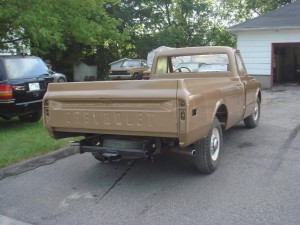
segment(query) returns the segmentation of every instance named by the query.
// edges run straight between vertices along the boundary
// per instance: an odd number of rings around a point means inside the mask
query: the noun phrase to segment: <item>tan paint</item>
[[[151,74],[150,80],[134,81],[114,81],[50,84],[44,99],[44,124],[52,137],[57,131],[69,133],[86,133],[122,135],[178,138],[180,147],[185,147],[206,136],[218,109],[221,105],[225,105],[227,112],[227,119],[224,123],[226,130],[251,114],[260,89],[260,83],[244,74],[239,75],[235,59],[236,50],[226,47],[195,47],[193,48],[173,49],[160,52],[155,57]],[[229,58],[230,71],[204,74],[200,77],[196,74],[178,73],[156,76],[155,71],[156,61],[158,56],[183,55],[187,53],[226,53]]]

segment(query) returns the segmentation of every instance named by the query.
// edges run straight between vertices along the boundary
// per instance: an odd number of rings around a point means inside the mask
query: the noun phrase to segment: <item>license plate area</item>
[[[29,91],[33,91],[40,90],[40,85],[37,81],[36,83],[29,83]]]

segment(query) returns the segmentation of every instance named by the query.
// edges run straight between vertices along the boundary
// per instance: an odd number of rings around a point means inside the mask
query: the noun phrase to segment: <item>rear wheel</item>
[[[223,143],[222,134],[222,130],[221,125],[218,119],[215,116],[213,123],[207,136],[207,137],[202,140],[201,140],[194,144],[195,150],[195,154],[194,158],[195,162],[195,165],[198,171],[205,174],[210,174],[215,171],[218,165],[219,161],[220,151],[221,153]]]
[[[257,126],[260,118],[260,103],[259,99],[258,99],[253,110],[251,115],[250,115],[244,119],[244,123],[247,128],[253,128]]]
[[[22,122],[35,122],[39,121],[42,115],[42,111],[40,110],[37,111],[30,114],[19,116],[19,120]]]

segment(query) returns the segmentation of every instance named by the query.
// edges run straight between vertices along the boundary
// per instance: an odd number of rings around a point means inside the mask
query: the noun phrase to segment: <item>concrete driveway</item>
[[[282,86],[263,92],[262,115],[260,123],[257,128],[249,130],[241,123],[224,133],[224,150],[218,170],[211,175],[200,175],[194,170],[192,159],[187,156],[171,154],[157,157],[154,162],[140,160],[134,161],[125,161],[115,164],[102,164],[95,160],[90,154],[74,155],[58,161],[53,164],[40,167],[22,174],[0,180],[0,213],[3,221],[25,222],[31,224],[110,224],[114,225],[123,224],[223,224],[247,224],[251,225],[262,224],[300,224],[300,115],[300,86]]]

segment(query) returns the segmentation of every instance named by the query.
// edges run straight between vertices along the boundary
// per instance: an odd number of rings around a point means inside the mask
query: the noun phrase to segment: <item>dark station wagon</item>
[[[53,82],[53,77],[49,76],[48,68],[41,58],[33,56],[0,56],[0,117],[8,120],[17,115],[22,122],[36,122],[42,117],[42,99],[47,89],[49,83]]]

